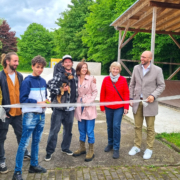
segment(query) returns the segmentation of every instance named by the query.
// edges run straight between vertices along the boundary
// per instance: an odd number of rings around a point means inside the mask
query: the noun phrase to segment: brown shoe
[[[80,148],[73,153],[74,158],[75,157],[79,156],[83,154],[86,154],[85,142],[81,141],[80,142]]]
[[[89,142],[89,150],[86,156],[85,161],[87,162],[92,161],[92,160],[94,157],[94,144],[90,144]]]

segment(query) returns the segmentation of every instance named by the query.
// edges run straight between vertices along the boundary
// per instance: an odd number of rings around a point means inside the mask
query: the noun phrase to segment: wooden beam
[[[138,7],[136,4],[136,8],[131,10],[128,14],[124,14],[124,17],[121,18],[121,21],[120,19],[114,22],[112,26],[120,26],[126,22],[128,20],[142,9],[147,5],[148,5],[148,0],[144,0]]]
[[[156,19],[157,15],[157,7],[153,7],[153,13],[152,22],[152,26],[151,41],[151,46],[152,58],[151,62],[154,63],[154,56],[155,46],[155,42],[156,28],[156,21],[157,17]]]
[[[180,27],[180,19],[177,20],[179,21],[174,22],[174,23],[167,27],[165,28],[167,29],[164,29],[168,31],[173,29],[179,25]]]
[[[171,65],[180,65],[180,63],[176,63],[162,62],[155,62],[153,63],[158,64]],[[129,62],[140,63],[142,61],[138,60],[131,60],[121,59],[121,61],[125,62]]]
[[[180,45],[176,39],[170,34],[169,35],[174,42],[178,47],[180,50]]]
[[[180,66],[179,68],[166,80],[171,80],[180,70]]]
[[[134,20],[139,20],[140,18],[140,16],[134,16],[136,15],[132,16],[131,18],[128,18]]]
[[[131,77],[132,73],[131,72],[127,67],[121,60],[120,62],[125,69],[129,74]]]
[[[119,31],[119,35],[118,48],[118,55],[117,62],[119,62],[120,64],[121,58],[121,50],[120,46],[121,40],[122,30]]]
[[[130,40],[134,38],[134,36],[139,32],[135,32],[132,36],[123,43],[121,47],[122,48],[130,41],[132,41]]]
[[[120,50],[122,47],[122,45],[124,41],[126,35],[130,24],[130,20],[129,20],[126,26],[122,39],[119,46]]]
[[[165,25],[165,27],[168,23],[172,23],[172,21],[176,18],[180,16],[180,11],[176,12],[178,13],[172,13],[174,14],[165,17],[161,20],[157,22],[157,28],[155,29],[159,30],[163,30],[160,28]]]
[[[176,26],[178,27],[174,27],[173,30],[173,31],[177,32],[176,31],[178,32],[180,30],[180,26]]]
[[[175,18],[175,19],[171,21],[168,23],[166,23],[166,24],[159,27],[158,26],[158,30],[167,30],[168,31],[173,29],[171,28],[179,24],[180,26],[180,19],[179,18]]]
[[[148,14],[147,18],[148,17],[150,18],[146,20],[144,19],[142,20],[144,20],[140,26],[137,28],[142,28],[146,26],[147,25],[149,25],[151,28],[152,22],[151,24],[152,20],[152,16],[151,15],[153,12],[152,7],[149,11],[148,9],[147,15]],[[161,14],[162,13],[167,9],[163,8],[160,8],[156,11],[159,11],[157,12],[157,16],[158,18]],[[139,22],[141,20],[140,18]]]
[[[161,14],[167,9],[163,8],[159,8],[161,9],[157,9],[156,21],[157,23],[157,18],[161,16]],[[145,28],[150,30],[152,26],[152,22],[151,24],[150,22],[149,26],[145,26],[147,27]],[[152,19],[150,17],[151,23],[152,21]]]
[[[156,31],[156,34],[167,34],[176,35],[180,35],[180,32],[165,31],[164,31]],[[151,30],[139,29],[129,28],[128,31],[137,32],[151,33]],[[117,30],[125,30],[125,28],[123,27],[117,27]]]
[[[167,8],[176,9],[180,9],[180,4],[170,3],[162,2],[150,1],[150,6],[156,7]]]
[[[131,24],[131,27],[135,26],[137,24],[143,20],[147,17],[152,14],[152,8],[149,9],[149,10],[142,15],[140,16],[139,20],[134,22],[134,23]]]
[[[165,9],[160,9],[162,10],[159,14],[158,12],[157,22],[158,22],[164,18],[164,17],[168,17],[169,15],[173,14],[174,10],[175,11],[177,10]],[[147,28],[151,27],[152,23],[151,24],[152,20],[150,17],[150,19],[142,24],[143,25],[138,28]]]

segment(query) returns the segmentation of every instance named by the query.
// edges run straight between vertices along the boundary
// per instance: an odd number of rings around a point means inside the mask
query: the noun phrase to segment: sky
[[[67,5],[70,4],[71,0],[0,0],[0,18],[7,20],[7,22],[10,26],[11,27],[11,31],[15,31],[16,32],[16,36],[19,37],[24,34],[24,32],[31,23],[37,23],[42,25],[46,28],[50,30],[52,29],[50,28],[58,28],[58,27],[55,23],[56,20],[60,17],[60,13],[68,9]]]

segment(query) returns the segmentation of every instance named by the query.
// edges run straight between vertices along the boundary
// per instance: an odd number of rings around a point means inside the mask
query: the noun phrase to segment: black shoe
[[[29,173],[45,173],[48,171],[46,169],[38,165],[39,166],[33,167],[35,166],[30,166],[29,171]]]
[[[68,155],[73,155],[73,152],[70,150],[62,150],[62,152],[67,154]]]
[[[52,157],[52,154],[46,154],[46,157],[43,159],[46,161],[50,161]]]
[[[114,159],[118,159],[119,157],[119,150],[114,150],[113,153],[113,157]]]
[[[107,145],[104,150],[106,152],[108,152],[112,150],[113,149],[113,145]]]
[[[13,176],[12,180],[23,180],[22,175],[20,172],[16,172]]]
[[[26,150],[24,157],[24,161],[32,159],[31,158],[31,157],[30,153]]]
[[[4,174],[8,172],[7,167],[5,162],[4,162],[0,164],[0,173]]]

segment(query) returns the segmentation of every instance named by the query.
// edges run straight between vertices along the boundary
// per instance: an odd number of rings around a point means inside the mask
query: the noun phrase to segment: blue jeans
[[[124,112],[124,108],[112,109],[105,107],[106,117],[107,121],[107,125],[108,141],[108,145],[112,145],[114,150],[119,150],[120,146],[121,132],[121,125],[122,117]]]
[[[93,144],[94,144],[95,140],[94,131],[95,123],[95,119],[91,120],[83,120],[82,118],[81,123],[79,120],[78,123],[78,127],[80,135],[80,139],[79,137],[80,141],[81,141],[85,142],[86,140],[86,133],[88,137],[88,143]]]
[[[27,146],[28,146],[31,135],[32,135],[31,155],[31,157],[30,166],[37,166],[38,164],[38,159],[39,145],[44,127],[45,121],[45,114],[43,113],[25,113],[23,117],[23,127],[21,140],[19,145],[17,153],[16,158],[15,172],[22,172],[23,160],[25,151]]]

